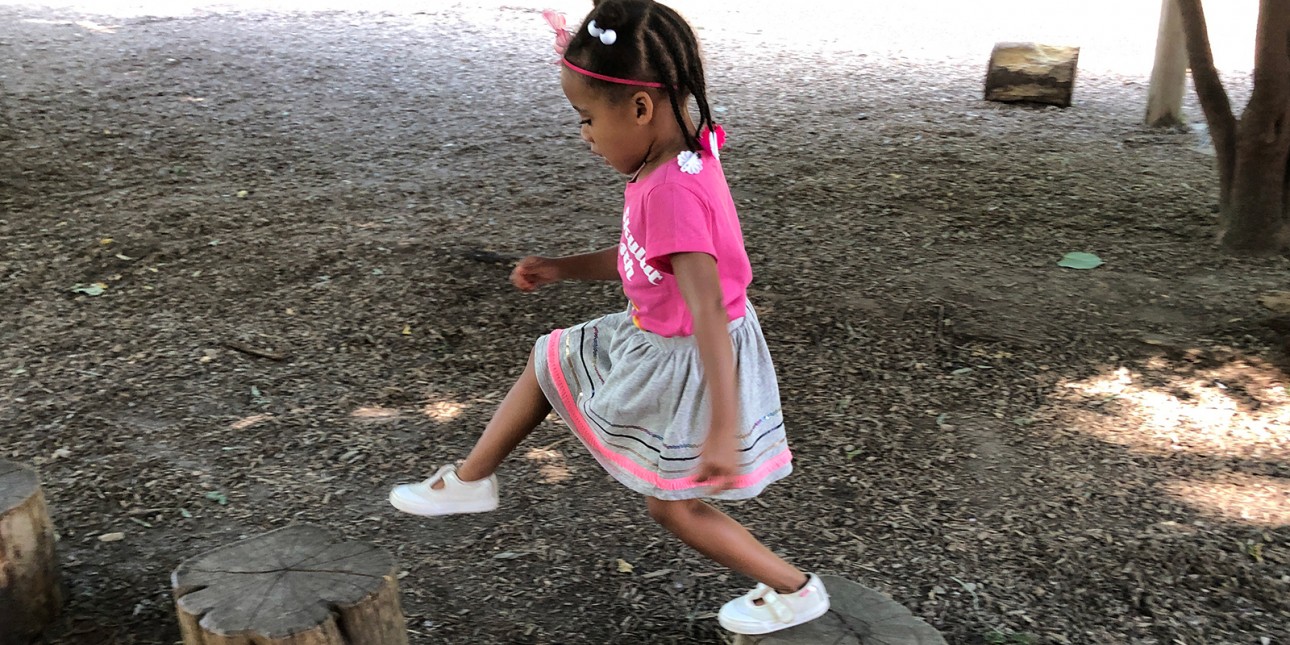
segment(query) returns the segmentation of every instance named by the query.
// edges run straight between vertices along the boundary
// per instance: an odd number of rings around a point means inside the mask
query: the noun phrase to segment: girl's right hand
[[[551,258],[536,256],[529,256],[520,260],[511,273],[511,281],[518,289],[528,292],[533,291],[542,286],[560,281],[562,277],[558,264]]]

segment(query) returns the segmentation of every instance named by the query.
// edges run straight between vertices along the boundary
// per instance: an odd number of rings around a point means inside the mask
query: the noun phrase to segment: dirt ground
[[[38,465],[57,527],[69,599],[50,644],[169,644],[178,640],[168,574],[180,560],[246,535],[305,521],[384,547],[399,558],[404,608],[414,643],[722,643],[713,612],[750,583],[698,557],[649,520],[642,501],[616,486],[556,420],[545,423],[504,468],[502,509],[489,515],[431,521],[398,514],[384,502],[388,487],[464,454],[538,335],[624,306],[616,286],[569,284],[524,296],[507,285],[508,261],[526,253],[579,253],[616,243],[621,179],[586,153],[555,79],[549,38],[533,6],[433,4],[419,10],[255,11],[240,6],[132,16],[0,3],[0,458]],[[984,57],[913,56],[877,48],[800,45],[704,28],[717,113],[731,133],[724,160],[737,197],[757,278],[753,290],[779,370],[798,471],[756,500],[723,507],[803,568],[845,576],[888,593],[958,643],[1290,644],[1290,402],[1285,365],[1290,320],[1259,308],[1259,295],[1287,287],[1290,260],[1231,258],[1213,248],[1216,184],[1213,160],[1192,131],[1151,131],[1140,125],[1146,77],[1094,68],[1082,71],[1072,109],[991,105],[979,100]],[[1088,272],[1055,266],[1066,251],[1095,251],[1107,264]]]

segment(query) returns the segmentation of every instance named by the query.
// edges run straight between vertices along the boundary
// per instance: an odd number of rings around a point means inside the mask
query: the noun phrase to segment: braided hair
[[[692,29],[675,10],[651,0],[596,0],[594,8],[575,32],[565,52],[566,60],[595,73],[613,77],[662,83],[661,91],[667,94],[674,114],[684,133],[687,146],[696,151],[700,149],[698,135],[706,127],[713,128],[699,43]],[[599,90],[623,97],[629,96],[640,89],[587,77],[586,81]],[[689,96],[697,102],[699,119],[694,133],[685,128],[684,110]],[[618,36],[613,45],[607,45],[589,33],[587,25],[594,20],[600,29],[613,29]]]

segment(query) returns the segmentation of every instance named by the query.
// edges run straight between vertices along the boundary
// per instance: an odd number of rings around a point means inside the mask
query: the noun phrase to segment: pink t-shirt
[[[693,320],[671,268],[670,256],[677,253],[702,252],[715,258],[725,306],[729,320],[744,317],[746,310],[746,289],[753,277],[734,203],[718,159],[705,152],[701,154],[702,168],[696,175],[683,172],[675,160],[626,186],[618,267],[625,294],[631,302],[637,325],[642,329],[667,337],[692,335]]]

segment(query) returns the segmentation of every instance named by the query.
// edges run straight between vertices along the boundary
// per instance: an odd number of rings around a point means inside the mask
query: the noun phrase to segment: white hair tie
[[[602,29],[597,26],[595,20],[591,20],[588,24],[588,33],[592,36],[599,39],[604,45],[613,45],[616,41],[616,32],[612,29]]]

